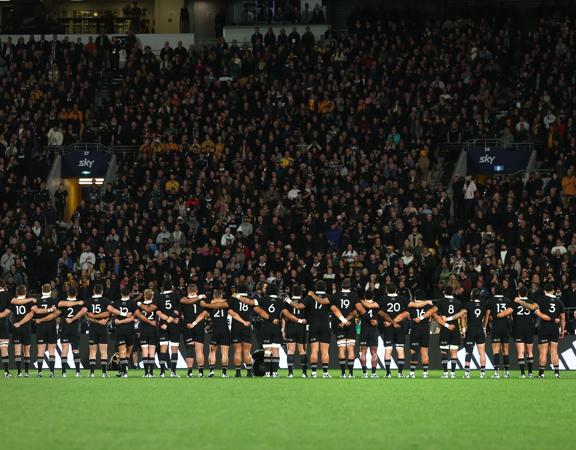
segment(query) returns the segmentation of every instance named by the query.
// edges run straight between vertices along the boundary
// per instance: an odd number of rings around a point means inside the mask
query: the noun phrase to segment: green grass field
[[[549,371],[545,380],[519,379],[515,372],[512,379],[480,380],[476,372],[470,380],[442,380],[435,371],[430,379],[368,379],[340,380],[333,371],[333,379],[288,379],[284,377],[277,379],[169,379],[143,379],[138,372],[131,371],[129,379],[42,378],[0,380],[0,412],[1,448],[8,450],[43,448],[47,450],[100,449],[172,449],[177,448],[212,449],[467,449],[574,449],[573,427],[576,422],[576,373],[563,372],[560,380],[554,379]]]

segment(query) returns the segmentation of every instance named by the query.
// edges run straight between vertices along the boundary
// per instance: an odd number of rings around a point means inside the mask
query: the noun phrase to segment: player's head
[[[121,294],[122,298],[126,298],[129,297],[130,293],[130,289],[127,287],[123,287],[121,290]]]
[[[470,299],[474,301],[480,299],[481,292],[480,289],[476,288],[473,288],[470,295]]]
[[[103,291],[103,286],[100,284],[95,284],[93,292],[94,292],[94,295],[102,295]]]
[[[519,288],[518,293],[519,296],[525,298],[528,296],[528,289],[524,286],[523,286]]]
[[[544,285],[544,289],[545,293],[549,294],[553,294],[554,292],[554,288],[552,284],[550,283],[545,283]]]
[[[72,298],[75,298],[77,295],[77,290],[76,286],[72,285],[70,285],[68,289],[68,296]]]
[[[266,291],[267,295],[272,296],[277,296],[278,294],[278,290],[277,286],[273,283],[269,283],[271,284],[267,284],[267,287]]]
[[[414,299],[417,300],[424,300],[425,298],[425,292],[421,289],[417,289],[414,293]]]
[[[320,292],[325,293],[327,289],[326,281],[320,280],[316,282],[314,287],[315,291],[319,293]]]
[[[301,298],[302,294],[302,289],[300,285],[297,284],[292,287],[292,296],[293,298],[298,297],[296,298]]]
[[[144,292],[144,301],[147,303],[151,302],[153,298],[154,294],[154,291],[151,289],[145,289]]]
[[[256,285],[256,291],[259,293],[264,293],[266,284],[264,281],[259,281]]]
[[[173,290],[172,289],[172,282],[168,279],[166,279],[163,281],[162,288],[164,292]]]
[[[444,295],[447,296],[453,296],[453,288],[450,286],[446,286],[444,289]]]
[[[42,294],[47,295],[51,293],[52,289],[51,285],[47,283],[42,285]]]
[[[494,295],[503,295],[503,290],[502,285],[498,284],[497,283],[494,287]]]
[[[374,291],[371,289],[369,289],[365,291],[364,295],[364,299],[369,300],[373,300],[374,298]]]
[[[194,283],[189,283],[187,287],[187,292],[189,295],[193,295],[197,293],[198,292],[198,288],[196,284]]]
[[[351,282],[350,278],[346,278],[342,281],[341,288],[343,290],[350,290],[351,286]]]
[[[215,289],[213,293],[214,298],[217,299],[221,299],[223,294],[222,290],[220,289]]]
[[[396,292],[396,287],[395,283],[391,282],[387,284],[386,289],[387,293],[390,294],[395,294]]]
[[[248,289],[247,285],[243,284],[239,284],[237,287],[237,293],[243,295],[247,295],[248,291]]]
[[[16,294],[18,297],[22,297],[26,295],[26,286],[24,285],[18,285],[16,289]]]

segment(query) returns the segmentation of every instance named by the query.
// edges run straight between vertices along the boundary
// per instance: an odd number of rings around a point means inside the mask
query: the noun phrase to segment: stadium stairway
[[[98,121],[107,115],[107,109],[114,99],[114,93],[116,89],[122,82],[121,73],[118,72],[106,71],[101,81],[95,97],[95,103],[94,107],[95,117]]]

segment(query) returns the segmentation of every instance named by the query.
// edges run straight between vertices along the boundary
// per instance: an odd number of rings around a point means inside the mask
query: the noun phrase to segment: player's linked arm
[[[285,308],[285,309],[282,310],[282,315],[286,318],[292,322],[302,324],[306,324],[306,320],[302,318],[299,318],[292,314],[289,310]]]
[[[1,312],[0,313],[0,320],[1,318],[5,318],[7,317],[11,314],[11,310],[7,308],[7,309]]]
[[[73,323],[80,319],[82,317],[87,313],[87,309],[86,307],[82,307],[72,318],[68,319],[66,319],[68,323]]]
[[[382,310],[377,311],[377,315],[381,317],[387,322],[391,324],[395,324],[396,322],[391,317],[389,314]]]
[[[314,292],[309,290],[308,295],[311,297],[318,303],[324,305],[328,305],[330,304],[330,300],[327,298],[323,298],[319,296]]]
[[[393,321],[397,323],[399,323],[409,317],[409,313],[408,311],[404,311],[396,316]]]
[[[35,303],[36,303],[36,299],[32,298],[24,298],[20,299],[16,298],[13,298],[10,303],[14,305],[25,305],[32,302]]]
[[[255,307],[253,306],[258,306],[258,302],[254,299],[244,296],[235,294],[234,296],[241,302],[248,305],[248,306]]]
[[[191,297],[182,297],[180,301],[181,304],[194,304],[206,298],[205,295],[194,295]]]
[[[43,322],[48,322],[57,318],[61,313],[61,312],[58,308],[51,313],[39,319],[35,320],[36,324],[45,323]]]
[[[81,300],[76,300],[72,301],[68,300],[62,300],[58,302],[58,307],[62,308],[69,307],[79,306],[84,304],[85,303]]]
[[[538,308],[535,312],[536,316],[537,316],[542,320],[549,322],[552,321],[552,318],[546,314],[544,313],[539,309]]]
[[[539,307],[538,304],[534,303],[526,302],[518,297],[513,301],[516,303],[520,305],[526,309],[533,311],[534,311],[540,308]]]
[[[148,324],[149,325],[154,326],[156,325],[155,321],[148,319],[140,310],[136,310],[135,313],[135,317],[140,321]]]
[[[408,307],[413,308],[422,308],[428,305],[433,306],[433,302],[430,300],[413,300],[408,303]]]
[[[499,313],[498,313],[496,317],[500,319],[503,318],[507,317],[511,314],[513,313],[513,309],[509,307],[503,311]]]
[[[186,324],[187,328],[191,329],[195,327],[198,323],[202,322],[209,314],[207,311],[202,311],[196,318],[194,322]]]
[[[243,319],[242,319],[238,313],[230,309],[228,312],[228,316],[229,314],[232,318],[232,319],[237,321],[241,323],[245,326],[250,326],[250,322]]]
[[[34,313],[31,311],[25,315],[18,323],[17,321],[15,325],[18,324],[18,328],[19,327],[25,324],[31,320],[33,319]]]
[[[226,300],[213,300],[209,303],[205,302],[206,301],[201,301],[200,304],[201,307],[207,309],[222,309],[229,308],[229,306]]]
[[[487,326],[490,319],[491,313],[489,309],[487,309],[485,313],[484,319],[483,322],[483,327],[485,330]]]
[[[269,320],[270,317],[268,313],[264,310],[258,306],[253,307],[253,311],[261,317],[266,320]]]

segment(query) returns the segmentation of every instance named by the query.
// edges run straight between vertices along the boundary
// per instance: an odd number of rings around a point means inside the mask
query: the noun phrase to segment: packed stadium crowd
[[[421,22],[404,19],[357,20],[345,34],[329,28],[323,36],[255,32],[248,47],[219,40],[214,46],[197,48],[168,43],[159,55],[141,47],[135,34],[126,39],[126,66],[119,68],[119,43],[102,35],[84,44],[53,38],[3,43],[0,58],[0,220],[0,266],[9,292],[22,284],[35,291],[48,282],[59,300],[75,289],[80,300],[90,298],[97,283],[109,299],[121,299],[123,290],[160,292],[167,273],[180,294],[193,282],[203,294],[221,290],[226,297],[239,285],[254,293],[258,282],[268,281],[284,292],[299,284],[305,291],[322,280],[330,294],[337,293],[344,278],[359,294],[395,283],[400,294],[411,300],[420,289],[426,298],[441,299],[447,287],[459,298],[468,300],[474,287],[486,299],[501,285],[504,295],[513,299],[524,286],[533,301],[541,297],[548,282],[568,309],[576,306],[574,210],[576,152],[574,127],[572,20],[544,21],[524,40],[509,19],[469,19]],[[32,160],[45,157],[44,146],[97,140],[107,145],[138,145],[138,155],[121,159],[118,181],[101,189],[91,188],[67,224],[63,221],[67,193],[61,187],[51,199],[42,177],[30,177],[27,168]],[[452,184],[453,197],[430,177],[439,145],[496,136],[508,141],[542,141],[541,161],[553,171],[549,182],[536,173],[525,184],[521,175],[485,178],[457,177]],[[101,81],[111,69],[123,77],[105,111],[95,115],[93,105]],[[494,120],[494,103],[505,81],[517,68],[519,77],[506,118]]]

